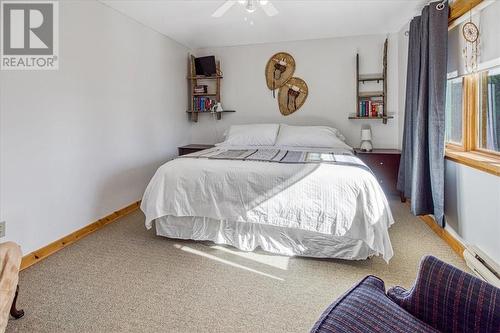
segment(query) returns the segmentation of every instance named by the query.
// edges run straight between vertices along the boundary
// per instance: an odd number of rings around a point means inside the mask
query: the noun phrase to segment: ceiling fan
[[[212,17],[218,18],[223,16],[235,3],[239,3],[240,5],[244,5],[247,12],[252,13],[259,7],[270,17],[274,16],[278,14],[278,10],[274,6],[269,0],[230,0],[224,2],[212,15]]]

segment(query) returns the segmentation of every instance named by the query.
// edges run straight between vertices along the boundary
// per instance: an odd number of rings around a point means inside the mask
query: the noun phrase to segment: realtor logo
[[[1,29],[1,70],[58,70],[58,1],[1,1],[1,16],[2,20]]]

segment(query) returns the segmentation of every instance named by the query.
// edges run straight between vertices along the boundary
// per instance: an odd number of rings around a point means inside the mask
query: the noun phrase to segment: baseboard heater
[[[465,248],[463,255],[467,265],[477,276],[495,286],[500,289],[500,268],[498,264],[475,246],[470,245]]]

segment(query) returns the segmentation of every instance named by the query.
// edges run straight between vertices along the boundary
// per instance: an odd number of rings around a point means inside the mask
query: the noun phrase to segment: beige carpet
[[[395,255],[387,266],[380,258],[356,262],[283,257],[260,253],[244,253],[229,247],[214,248],[214,244],[172,240],[155,236],[153,231],[145,231],[143,213],[137,212],[110,225],[22,272],[20,278],[21,292],[18,305],[26,311],[25,317],[16,321],[10,320],[7,332],[108,332],[112,331],[161,332],[307,332],[326,306],[364,276],[371,274],[384,278],[387,287],[395,285],[410,286],[415,276],[420,258],[427,254],[432,254],[463,269],[463,261],[420,220],[410,215],[408,206],[392,200],[391,204],[396,223],[390,230]]]

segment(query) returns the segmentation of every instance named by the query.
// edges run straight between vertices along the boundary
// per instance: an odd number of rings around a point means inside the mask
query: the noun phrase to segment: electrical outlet
[[[2,221],[1,223],[0,221],[0,238],[1,238],[5,237],[6,229],[6,221]]]

